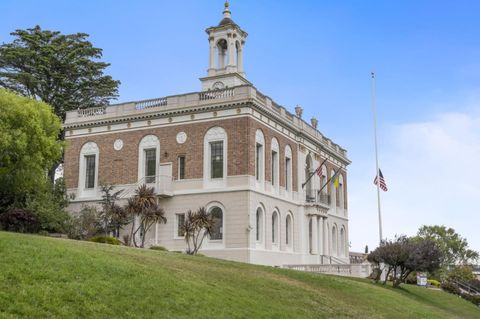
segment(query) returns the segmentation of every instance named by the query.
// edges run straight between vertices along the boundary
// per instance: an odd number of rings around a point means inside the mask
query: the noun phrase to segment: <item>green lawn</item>
[[[480,309],[472,304],[447,293],[409,286],[399,290],[372,284],[368,281],[305,273],[225,261],[203,257],[194,257],[175,253],[135,249],[109,245],[0,232],[0,318],[410,318],[480,318]]]

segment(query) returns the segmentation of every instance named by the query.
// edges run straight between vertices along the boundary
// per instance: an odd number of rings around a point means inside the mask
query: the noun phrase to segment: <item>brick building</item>
[[[316,118],[307,123],[302,118],[302,109],[298,107],[291,113],[255,88],[246,78],[243,68],[243,50],[247,35],[232,19],[226,2],[223,19],[218,25],[207,29],[210,52],[209,69],[206,77],[201,78],[202,90],[198,92],[68,112],[65,123],[67,145],[65,152],[64,177],[72,200],[69,208],[70,212],[79,212],[84,204],[92,205],[100,200],[99,185],[103,183],[113,184],[124,190],[121,195],[123,203],[139,185],[145,184],[154,187],[160,203],[166,212],[167,223],[156,225],[148,234],[148,245],[162,245],[171,250],[184,250],[186,246],[179,227],[187,210],[204,206],[217,218],[214,233],[203,245],[202,253],[215,257],[267,265],[337,263],[348,263],[348,210],[346,166],[350,163],[346,155],[346,151],[318,131]],[[330,183],[320,192],[321,188],[338,168],[339,186],[334,188]],[[326,163],[305,183],[326,158]]]

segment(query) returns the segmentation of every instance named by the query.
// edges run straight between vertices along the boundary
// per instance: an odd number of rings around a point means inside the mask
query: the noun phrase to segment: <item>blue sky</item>
[[[469,240],[471,246],[480,251],[479,223],[480,175],[480,42],[480,1],[273,1],[231,0],[232,19],[249,33],[245,49],[245,68],[248,78],[258,89],[291,110],[298,104],[304,107],[304,117],[317,116],[321,131],[346,148],[353,163],[349,168],[350,238],[353,250],[362,250],[365,245],[376,246],[378,236],[375,190],[372,184],[374,168],[370,80],[370,70],[377,72],[377,96],[381,168],[391,190],[383,194],[384,234],[390,238],[399,233],[412,234],[423,224],[444,224],[454,228]],[[0,4],[0,42],[11,42],[9,33],[18,28],[27,28],[39,24],[45,29],[58,30],[64,33],[86,32],[93,43],[104,50],[104,60],[112,64],[107,73],[121,81],[119,101],[137,100],[200,90],[198,78],[205,75],[208,64],[208,44],[205,28],[220,22],[223,0],[143,1],[34,1],[2,0]]]

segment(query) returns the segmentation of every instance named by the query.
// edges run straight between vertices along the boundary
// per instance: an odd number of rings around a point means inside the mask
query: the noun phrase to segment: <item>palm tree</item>
[[[205,207],[200,207],[197,211],[193,212],[190,209],[186,214],[186,219],[184,225],[182,225],[182,229],[185,235],[185,240],[187,244],[187,253],[193,255],[197,254],[203,243],[204,239],[208,234],[209,237],[212,233],[215,222],[212,215],[206,211]]]
[[[140,247],[144,248],[146,234],[153,224],[158,223],[166,223],[165,212],[158,204],[154,189],[143,184],[135,191],[135,195],[131,198],[129,198],[125,209],[132,217],[132,226],[129,239],[129,246],[133,242],[134,247],[138,247],[135,237],[138,232],[140,231],[141,242]],[[140,222],[137,227],[134,222],[138,216]]]

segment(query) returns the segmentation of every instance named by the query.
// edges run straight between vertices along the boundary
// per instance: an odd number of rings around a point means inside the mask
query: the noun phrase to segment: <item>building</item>
[[[265,265],[349,263],[348,232],[347,167],[349,161],[345,150],[317,131],[317,121],[314,117],[309,124],[302,119],[302,108],[297,106],[293,114],[256,89],[247,79],[243,67],[244,45],[248,35],[231,18],[229,7],[227,2],[219,25],[207,29],[210,56],[207,76],[200,79],[202,90],[198,92],[68,112],[65,123],[67,145],[65,152],[64,175],[69,194],[73,199],[69,207],[70,212],[79,212],[84,204],[94,204],[100,200],[99,184],[103,183],[114,184],[119,189],[123,189],[122,200],[126,200],[138,186],[145,183],[154,188],[160,202],[167,214],[167,223],[155,226],[148,234],[148,244],[164,246],[171,250],[184,250],[186,246],[179,227],[183,221],[187,210],[204,206],[216,217],[216,226],[213,234],[203,246],[202,253],[214,257]],[[337,188],[327,182],[335,170],[339,170]]]

